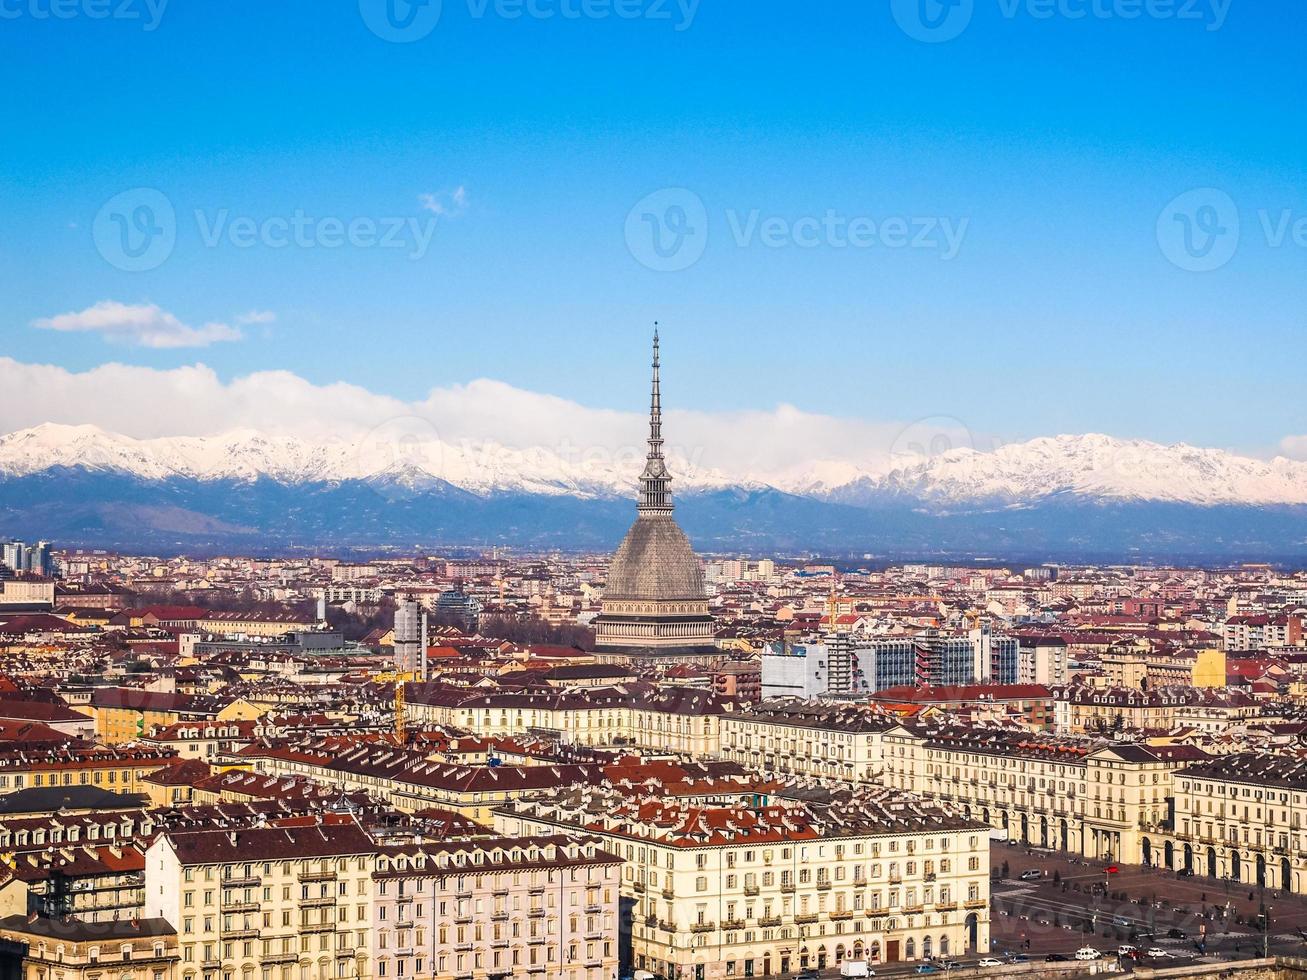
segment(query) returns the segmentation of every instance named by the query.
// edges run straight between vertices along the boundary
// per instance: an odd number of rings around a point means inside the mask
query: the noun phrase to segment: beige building
[[[956,806],[987,825],[1005,832],[1009,839],[1101,859],[1140,863],[1141,831],[1166,819],[1174,770],[1207,757],[1201,750],[1187,745],[1149,746],[1133,743],[1111,744],[1079,737],[1039,735],[1024,729],[958,726],[899,727],[885,734],[885,783]]]
[[[177,928],[180,957],[179,980],[253,980],[289,980],[370,977],[369,948],[375,843],[354,821],[316,825],[164,833],[146,851],[145,916],[164,918]]]
[[[722,783],[693,797],[642,797],[603,787],[519,800],[496,811],[496,828],[508,834],[589,833],[603,840],[605,849],[624,857],[622,895],[632,903],[632,949],[635,969],[702,980],[787,973],[795,969],[832,967],[847,961],[892,962],[989,950],[989,834],[984,826],[884,790],[838,793],[823,805],[775,795],[759,797]]]
[[[882,734],[895,725],[890,716],[863,707],[839,706],[824,702],[776,699],[720,717],[720,757],[759,771],[837,779],[851,783],[877,783],[882,767]]]
[[[1202,761],[1176,772],[1174,820],[1152,825],[1142,848],[1143,861],[1176,869],[1188,869],[1197,875],[1302,893],[1307,890],[1304,876],[1307,871],[1307,764],[1299,756],[1256,754],[1229,755]]]
[[[99,980],[130,977],[134,980],[174,980],[177,976],[178,950],[176,933],[171,924],[159,918],[92,923],[46,918],[29,918],[25,915],[9,915],[0,920],[0,939],[22,953],[21,976],[27,980]]]

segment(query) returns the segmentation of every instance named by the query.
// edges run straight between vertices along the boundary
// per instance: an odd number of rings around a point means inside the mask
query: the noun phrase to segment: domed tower
[[[702,566],[673,515],[671,477],[666,468],[663,449],[659,369],[659,339],[656,329],[653,340],[652,385],[648,455],[640,480],[637,517],[614,556],[603,597],[601,613],[595,620],[597,652],[603,660],[672,662],[683,661],[710,661],[720,654],[713,643],[714,621],[709,613]]]

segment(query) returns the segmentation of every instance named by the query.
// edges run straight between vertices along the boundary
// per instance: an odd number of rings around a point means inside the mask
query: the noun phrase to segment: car
[[[1117,951],[1119,956],[1126,956],[1136,954],[1139,950],[1136,946],[1128,944],[1123,944],[1119,946]]]
[[[1020,873],[1020,879],[1026,881],[1042,879],[1044,873],[1038,869],[1028,869]]]
[[[1064,954],[1056,953],[1050,953],[1044,957],[1044,962],[1067,962],[1070,958]]]
[[[1154,958],[1169,958],[1174,955],[1169,950],[1159,947],[1152,947],[1147,950],[1147,956]]]
[[[1085,961],[1101,959],[1102,955],[1096,948],[1085,946],[1076,951],[1075,955],[1075,959],[1081,961]]]
[[[955,960],[944,960],[939,964],[946,970],[956,970],[962,968],[962,962]]]
[[[802,970],[796,975],[798,980],[820,980],[820,973],[817,969],[807,968]]]
[[[1133,924],[1132,920],[1127,917],[1118,915],[1113,918],[1113,925],[1120,928],[1130,928]]]
[[[1110,874],[1115,874],[1119,873],[1119,867],[1116,865],[1110,865],[1105,869],[1105,873]]]
[[[940,968],[930,963],[921,963],[916,968],[915,973],[920,974],[931,974],[940,972]]]
[[[1187,938],[1187,937],[1184,931],[1178,928],[1170,928],[1167,933],[1167,938],[1183,940]]]
[[[979,960],[977,964],[978,967],[985,968],[999,967],[1005,965],[1002,960],[992,957],[986,957]]]
[[[1192,868],[1183,868],[1177,871],[1177,877],[1193,877],[1195,873]]]

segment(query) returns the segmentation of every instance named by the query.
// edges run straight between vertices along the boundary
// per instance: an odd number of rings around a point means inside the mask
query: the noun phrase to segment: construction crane
[[[407,742],[404,684],[403,680],[397,679],[395,686],[395,735],[400,746]]]

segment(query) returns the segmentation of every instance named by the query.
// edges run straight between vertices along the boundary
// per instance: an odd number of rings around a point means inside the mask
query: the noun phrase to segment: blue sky
[[[0,166],[3,356],[83,373],[110,360],[162,371],[203,362],[224,381],[271,369],[290,371],[316,386],[343,380],[405,401],[482,377],[600,408],[640,408],[650,321],[663,321],[669,402],[708,413],[768,409],[785,402],[821,415],[886,422],[945,416],[1004,439],[1087,431],[1272,453],[1283,438],[1306,433],[1307,238],[1294,235],[1307,216],[1307,94],[1300,53],[1307,12],[1294,3],[981,0],[948,13],[966,26],[951,40],[912,38],[913,4],[672,3],[626,0],[627,18],[599,0],[580,18],[581,0],[536,0],[537,15],[512,16],[514,0],[444,0],[439,21],[424,38],[394,44],[369,29],[379,10],[364,3],[169,2],[155,18],[144,0],[111,0],[122,17],[91,17],[96,0],[69,0],[70,17],[47,17],[50,0],[4,0],[0,52],[7,87]],[[158,191],[175,211],[175,243],[157,268],[127,272],[104,255],[105,203],[139,187]],[[145,347],[131,325],[108,337],[102,317],[33,325],[109,302],[133,309],[202,346]],[[1174,252],[1185,215],[1164,213],[1181,194],[1211,188],[1179,205],[1203,229],[1214,215],[1224,236],[1215,254]],[[326,249],[332,218],[398,228],[398,249],[359,243]],[[640,233],[673,235],[687,201],[692,243],[664,271]],[[311,247],[271,245],[297,211],[312,220]],[[258,228],[250,246],[226,232],[238,218]],[[836,229],[857,221],[868,239],[851,246]],[[101,420],[82,388],[74,413]]]

